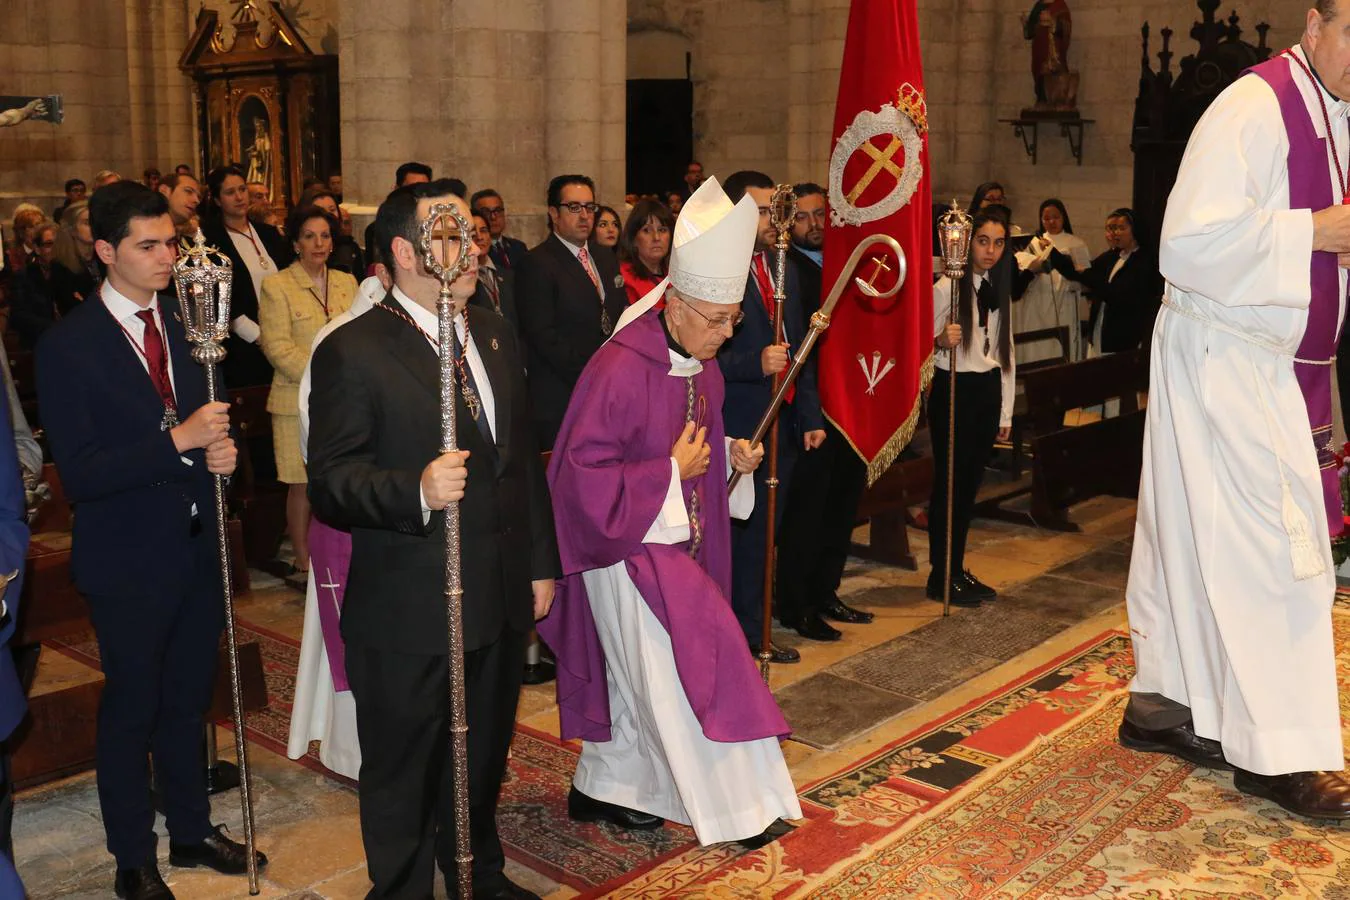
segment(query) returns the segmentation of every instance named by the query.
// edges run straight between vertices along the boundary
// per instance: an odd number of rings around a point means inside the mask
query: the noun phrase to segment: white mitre
[[[668,276],[643,298],[623,312],[615,332],[654,307],[665,294],[668,286],[672,286],[689,298],[721,305],[743,302],[759,219],[758,205],[748,194],[733,206],[715,177],[708,177],[685,203],[676,221]]]

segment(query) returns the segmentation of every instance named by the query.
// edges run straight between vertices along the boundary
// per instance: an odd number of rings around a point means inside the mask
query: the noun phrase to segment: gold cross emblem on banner
[[[860,149],[873,159],[873,163],[851,190],[846,194],[850,204],[856,203],[857,200],[883,170],[888,171],[899,181],[903,173],[892,157],[904,146],[900,138],[893,136],[891,142],[885,150],[880,150],[870,141],[865,141]]]
[[[874,267],[870,277],[866,283],[870,287],[875,288],[875,283],[882,273],[891,271],[891,268],[882,257],[872,257],[870,262],[874,264]]]

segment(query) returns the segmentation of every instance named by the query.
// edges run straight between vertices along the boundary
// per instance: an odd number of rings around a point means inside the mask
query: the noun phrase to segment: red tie
[[[599,276],[593,265],[586,247],[583,246],[578,253],[578,259],[603,300],[604,293]]]
[[[153,310],[142,310],[135,313],[145,324],[144,337],[144,354],[150,375],[157,391],[167,409],[176,409],[176,402],[169,373],[167,357],[163,340],[156,323]]]
[[[775,315],[775,304],[773,283],[769,273],[767,251],[760,251],[755,256],[753,270],[761,297],[772,325]],[[785,403],[791,404],[795,397],[795,383],[788,388],[784,398]]]

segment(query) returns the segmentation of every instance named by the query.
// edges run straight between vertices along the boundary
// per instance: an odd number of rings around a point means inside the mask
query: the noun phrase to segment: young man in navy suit
[[[728,437],[750,438],[772,398],[775,376],[789,366],[791,349],[803,341],[806,321],[796,267],[789,265],[783,317],[786,343],[775,342],[772,325],[774,253],[776,234],[770,222],[769,207],[775,184],[766,174],[746,170],[729,176],[723,187],[733,204],[749,193],[760,209],[760,221],[742,309],[745,318],[733,337],[723,344],[717,358],[727,383],[723,411]],[[767,511],[767,464],[755,473],[756,497],[754,512],[748,520],[732,522],[732,606],[752,648],[758,649],[762,639],[763,615],[763,576],[766,553]],[[816,386],[815,360],[809,359],[779,412],[778,495],[777,515],[781,521],[794,462],[802,450],[813,451],[824,442],[826,434]],[[791,663],[801,659],[796,649],[774,646],[770,649],[772,662]]]
[[[25,497],[11,419],[8,393],[0,389],[0,742],[7,740],[21,722],[26,712],[26,698],[9,644],[15,632],[29,537],[26,515]],[[0,743],[0,897],[23,897],[23,889],[14,870],[12,841],[13,791],[8,747]]]
[[[151,758],[163,797],[172,866],[205,866],[230,875],[246,872],[245,849],[211,825],[200,739],[214,684],[218,643],[224,625],[212,475],[233,473],[237,459],[225,402],[208,403],[204,368],[192,360],[175,299],[158,293],[169,286],[179,245],[164,196],[127,180],[99,189],[89,203],[95,254],[105,278],[98,292],[47,332],[37,350],[38,394],[54,460],[74,511],[72,575],[88,606],[99,646],[105,681],[99,712],[96,757],[99,795],[108,848],[118,862],[114,890],[122,898],[172,898],[158,870],[149,767]]]

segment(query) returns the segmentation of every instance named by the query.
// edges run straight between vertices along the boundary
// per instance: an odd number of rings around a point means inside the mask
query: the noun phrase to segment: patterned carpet
[[[834,898],[1115,897],[1148,900],[1298,896],[1350,900],[1350,838],[1343,830],[1311,825],[1233,789],[1230,774],[1198,770],[1172,757],[1131,753],[1114,740],[1132,664],[1127,633],[1112,629],[801,791],[806,821],[792,833],[760,851],[698,847],[690,830],[672,825],[653,833],[626,832],[606,826],[580,826],[567,819],[565,800],[578,748],[531,729],[518,729],[498,822],[510,856],[590,897],[640,898],[807,897]],[[284,752],[298,651],[293,640],[246,623],[240,637],[261,644],[270,702],[268,710],[249,717],[250,737],[269,748]],[[1335,619],[1344,721],[1350,719],[1350,600],[1339,597]],[[89,636],[76,636],[58,649],[97,666],[97,651]],[[301,763],[326,773],[313,752]]]

